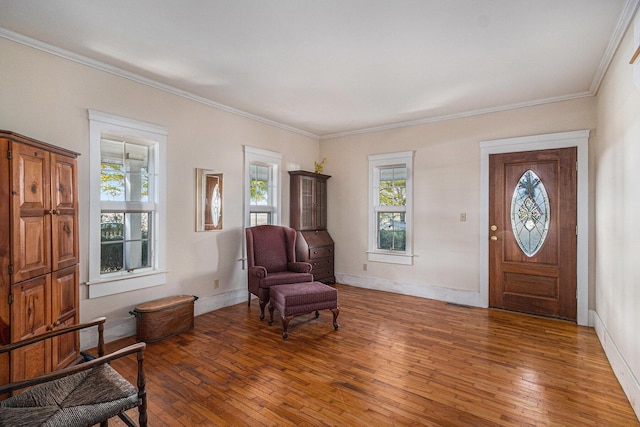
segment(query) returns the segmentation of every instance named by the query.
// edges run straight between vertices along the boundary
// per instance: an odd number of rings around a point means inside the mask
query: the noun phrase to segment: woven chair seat
[[[138,405],[138,390],[134,387],[107,364],[103,364],[91,369],[34,387],[0,402],[0,426],[15,427],[21,426],[76,427],[92,426]]]

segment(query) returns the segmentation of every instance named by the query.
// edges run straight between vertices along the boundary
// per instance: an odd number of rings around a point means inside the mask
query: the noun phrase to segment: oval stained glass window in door
[[[514,191],[511,206],[511,218],[512,228],[516,241],[523,252],[529,257],[534,256],[542,246],[548,233],[550,218],[549,199],[544,185],[541,180],[535,172],[531,170],[527,170],[519,180]]]

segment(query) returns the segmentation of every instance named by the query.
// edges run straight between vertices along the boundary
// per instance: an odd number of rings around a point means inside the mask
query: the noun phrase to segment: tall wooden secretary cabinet
[[[77,166],[76,153],[8,131],[0,131],[0,236],[0,345],[14,342],[79,322],[79,276]],[[78,332],[35,344],[0,356],[0,384],[37,375],[59,369],[80,360]]]
[[[314,280],[329,284],[335,283],[334,266],[334,242],[327,230],[327,181],[331,176],[304,171],[289,171],[290,177],[290,226],[297,230],[296,249],[296,260],[311,263]]]

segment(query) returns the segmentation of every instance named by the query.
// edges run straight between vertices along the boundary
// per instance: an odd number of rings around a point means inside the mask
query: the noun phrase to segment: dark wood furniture
[[[311,263],[314,280],[327,284],[335,284],[334,265],[334,242],[327,230],[327,181],[331,176],[305,171],[289,171],[290,177],[290,226],[297,231],[296,248],[296,256],[297,260]]]
[[[76,335],[80,329],[98,326],[98,341],[97,358],[88,355],[86,362],[45,374],[0,386],[0,395],[11,393],[17,390],[26,390],[10,398],[0,401],[0,426],[25,427],[48,425],[71,426],[92,426],[100,423],[100,426],[107,426],[109,417],[119,416],[128,426],[136,427],[134,423],[124,412],[130,409],[138,407],[140,427],[148,426],[147,411],[146,382],[143,363],[145,343],[137,343],[105,355],[103,334],[105,318],[103,317],[88,323],[62,328],[0,347],[0,354],[14,352],[19,348],[31,346],[35,343],[62,337],[66,335]],[[137,359],[137,387],[135,387],[110,366],[111,361],[136,353]]]
[[[194,326],[194,304],[198,297],[191,295],[178,295],[163,298],[143,303],[137,306],[130,314],[136,316],[136,340],[148,343],[156,342],[191,330]]]
[[[0,345],[5,345],[79,323],[78,221],[77,174],[76,153],[8,131],[0,131],[0,274]],[[65,367],[80,360],[78,331],[38,342],[27,347],[15,349],[9,353],[0,355],[0,384],[46,373]]]

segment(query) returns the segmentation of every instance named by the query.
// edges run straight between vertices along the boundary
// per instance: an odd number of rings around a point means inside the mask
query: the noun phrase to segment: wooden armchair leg
[[[146,384],[146,379],[143,366],[144,358],[144,352],[137,352],[138,368],[138,373],[137,384],[139,392],[138,391],[138,396],[141,402],[138,408],[139,414],[139,427],[147,427],[148,420],[147,417],[147,407]]]

